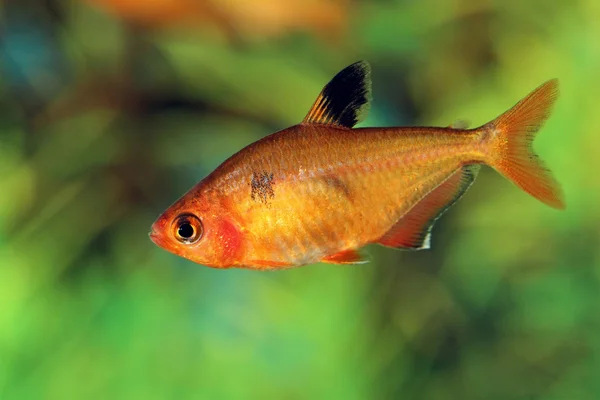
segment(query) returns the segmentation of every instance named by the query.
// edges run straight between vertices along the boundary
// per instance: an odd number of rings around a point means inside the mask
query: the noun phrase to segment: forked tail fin
[[[550,171],[533,151],[532,143],[535,136],[550,114],[553,105],[558,96],[558,82],[555,78],[541,85],[509,110],[488,124],[483,127],[491,137],[489,143],[492,147],[489,151],[490,158],[489,163],[493,167],[523,190],[544,203],[554,208],[561,209],[565,208],[564,196],[559,184],[555,179]]]

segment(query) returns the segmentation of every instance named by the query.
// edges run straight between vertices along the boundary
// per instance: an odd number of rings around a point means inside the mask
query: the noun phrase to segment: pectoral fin
[[[428,194],[403,216],[377,243],[390,247],[417,250],[429,248],[432,227],[445,211],[458,201],[471,185],[477,176],[479,169],[479,165],[470,165],[456,171],[442,183]]]
[[[358,250],[345,250],[338,253],[324,257],[321,261],[325,263],[340,264],[361,264],[369,262],[369,261],[365,254],[361,254]]]

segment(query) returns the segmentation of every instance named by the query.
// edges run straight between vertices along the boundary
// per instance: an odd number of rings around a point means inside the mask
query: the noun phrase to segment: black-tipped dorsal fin
[[[359,61],[347,67],[341,71],[324,87],[306,117],[304,118],[303,123],[333,125],[350,128],[366,118],[370,106],[371,92],[370,65],[365,61]]]

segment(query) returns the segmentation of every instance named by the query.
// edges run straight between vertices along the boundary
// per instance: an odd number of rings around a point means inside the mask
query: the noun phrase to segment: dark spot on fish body
[[[257,202],[261,202],[266,205],[268,205],[270,199],[274,199],[275,195],[273,188],[274,181],[273,180],[274,174],[264,171],[261,173],[253,172],[252,178],[250,183],[251,189],[251,199]]]
[[[493,122],[491,122],[487,124],[481,129],[480,138],[481,143],[486,144],[493,138],[497,135],[497,128]]]
[[[350,198],[350,192],[348,186],[340,179],[336,177],[332,176],[326,176],[328,177],[324,178],[326,184],[334,189],[339,192],[343,194],[345,198]]]

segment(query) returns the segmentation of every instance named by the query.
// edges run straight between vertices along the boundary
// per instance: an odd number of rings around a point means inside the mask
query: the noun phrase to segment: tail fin
[[[544,203],[554,208],[565,209],[564,197],[560,186],[551,173],[533,151],[532,144],[534,138],[538,131],[549,116],[553,105],[558,95],[558,82],[555,78],[541,85],[509,110],[484,127],[491,130],[494,134],[490,144],[494,147],[490,154],[491,159],[489,164],[523,190]]]

